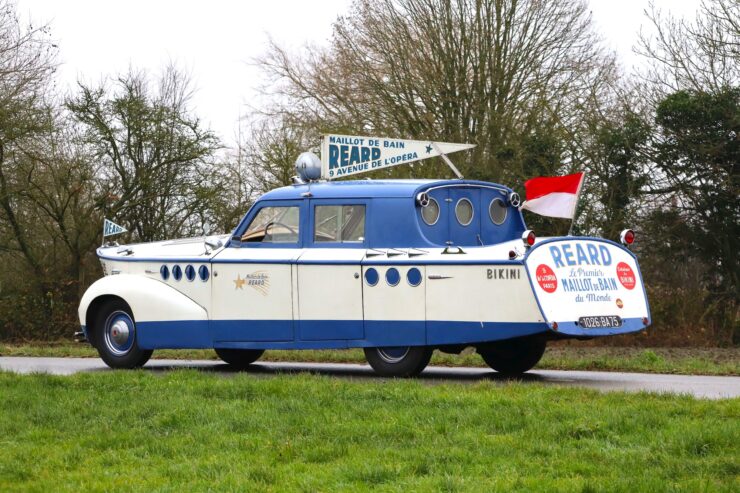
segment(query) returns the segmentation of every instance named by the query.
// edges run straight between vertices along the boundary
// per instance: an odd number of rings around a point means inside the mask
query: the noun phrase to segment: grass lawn
[[[685,374],[722,375],[740,375],[740,348],[661,348],[593,347],[578,345],[553,345],[548,347],[542,360],[537,367],[546,369],[616,371]],[[34,343],[18,345],[0,344],[0,356],[97,357],[97,352],[87,344],[61,342],[49,344]],[[362,350],[348,350],[282,351],[267,351],[261,361],[337,362],[366,363]],[[436,351],[431,365],[454,366],[486,366],[480,357],[469,349],[461,355],[448,355]],[[195,359],[218,359],[212,350],[160,350],[154,352],[154,358]]]
[[[240,373],[228,378],[185,370],[156,374],[147,371],[93,373],[64,377],[0,373],[0,491],[454,491],[652,491],[738,491],[740,487],[740,399],[717,401],[696,400],[689,397],[597,392],[535,385],[481,383],[429,385],[419,381],[351,381],[311,375],[294,375],[265,378]]]

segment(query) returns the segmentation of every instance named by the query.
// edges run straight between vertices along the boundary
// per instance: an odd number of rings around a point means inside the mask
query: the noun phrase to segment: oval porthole
[[[185,275],[187,279],[187,280],[192,282],[195,278],[196,273],[194,267],[191,265],[187,265],[185,269]]]
[[[425,223],[430,226],[434,225],[438,221],[440,214],[440,208],[438,203],[435,199],[430,197],[427,205],[421,208],[421,212],[422,218]]]
[[[182,270],[180,266],[179,265],[175,265],[172,269],[172,274],[173,278],[177,281],[180,281],[182,277]]]
[[[204,282],[208,280],[210,275],[208,267],[205,265],[201,265],[198,270],[199,277],[201,281],[205,281]]]
[[[386,277],[386,282],[391,286],[396,286],[400,281],[400,275],[397,269],[395,268],[389,268],[386,272],[385,279]]]
[[[365,271],[365,280],[369,286],[374,286],[378,283],[379,277],[377,270],[373,268],[370,268]]]
[[[407,273],[407,280],[410,285],[414,287],[419,286],[422,280],[422,274],[418,268],[412,267]]]
[[[461,198],[457,203],[455,209],[455,214],[458,222],[463,226],[468,226],[472,221],[474,213],[472,203],[466,198]]]
[[[160,274],[163,280],[166,281],[169,279],[170,273],[169,269],[166,265],[162,265],[160,269]]]
[[[507,216],[508,209],[506,205],[502,199],[498,198],[494,198],[491,202],[489,206],[489,215],[492,222],[497,225],[501,225],[505,220]]]

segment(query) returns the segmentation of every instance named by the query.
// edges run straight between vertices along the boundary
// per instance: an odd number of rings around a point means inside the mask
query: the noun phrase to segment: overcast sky
[[[64,89],[73,86],[78,79],[95,82],[108,75],[126,71],[129,66],[156,71],[171,61],[190,72],[197,89],[193,103],[195,112],[228,144],[234,141],[238,118],[248,112],[247,103],[255,98],[255,87],[260,83],[260,71],[248,61],[265,51],[268,35],[284,46],[297,50],[306,43],[326,43],[330,37],[332,24],[337,16],[348,13],[351,0],[261,0],[127,0],[111,1],[89,0],[18,0],[19,14],[35,23],[49,23],[60,50],[59,84]],[[620,56],[624,66],[628,67],[640,61],[630,52],[644,18],[642,12],[648,5],[648,0],[589,0],[597,30]],[[657,6],[676,15],[694,15],[700,0],[654,0]]]

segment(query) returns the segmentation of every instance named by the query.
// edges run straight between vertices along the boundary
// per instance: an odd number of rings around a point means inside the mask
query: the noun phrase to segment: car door
[[[256,206],[247,217],[243,231],[238,231],[227,247],[213,259],[213,282],[211,320],[211,334],[214,342],[289,341],[294,340],[294,297],[295,263],[302,251],[301,231],[306,208],[302,201],[274,201]]]
[[[366,202],[359,200],[310,200],[309,205],[309,234],[306,239],[307,246],[297,261],[298,325],[298,336],[302,341],[357,340],[364,338],[361,272],[361,262],[364,256],[366,241],[365,236]]]

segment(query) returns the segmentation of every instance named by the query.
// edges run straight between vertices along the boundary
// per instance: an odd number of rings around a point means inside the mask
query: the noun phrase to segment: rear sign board
[[[526,267],[545,319],[550,322],[578,322],[582,328],[595,328],[618,327],[623,319],[648,317],[648,310],[644,288],[635,259],[629,251],[615,244],[596,240],[568,240],[544,242],[533,247],[526,259]]]

